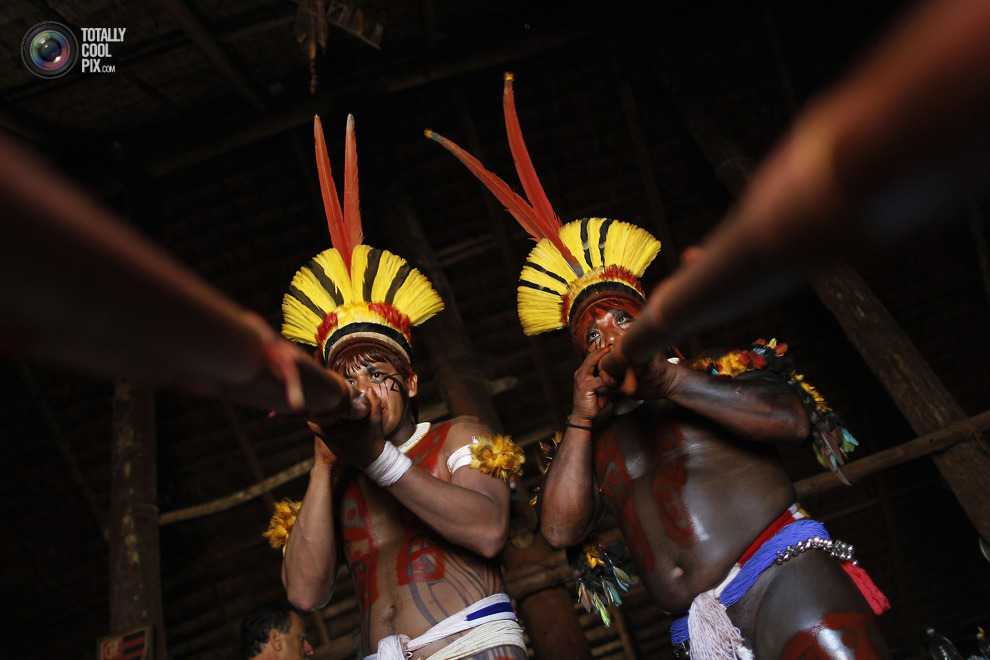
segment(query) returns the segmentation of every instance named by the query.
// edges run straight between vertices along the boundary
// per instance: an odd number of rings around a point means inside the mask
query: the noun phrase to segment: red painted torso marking
[[[374,505],[369,505],[369,499],[360,487],[361,479],[355,478],[350,480],[342,494],[340,509],[340,524],[347,558],[352,570],[363,609],[372,606],[379,596],[376,584],[377,572],[385,545],[395,544],[397,553],[395,561],[396,578],[399,585],[439,580],[445,576],[445,549],[437,536],[404,508],[376,497]],[[414,463],[435,477],[441,478],[441,466],[445,467],[443,447],[451,426],[449,422],[436,426],[407,453]],[[397,524],[398,534],[391,534],[389,527]],[[376,527],[387,518],[386,527]]]
[[[870,615],[859,612],[829,613],[812,627],[797,634],[789,641],[782,654],[782,660],[829,660],[833,658],[843,658],[854,657],[858,660],[870,660],[882,658],[883,654],[870,636],[870,629],[874,628]]]
[[[684,443],[683,433],[678,425],[667,423],[657,429],[656,437],[652,438],[653,456],[657,468],[654,472],[651,482],[652,489],[664,529],[668,537],[681,547],[686,548],[690,546],[693,536],[684,501],[684,488],[687,482],[687,456],[682,450]]]
[[[357,594],[363,609],[371,606],[378,598],[376,583],[377,567],[379,552],[379,543],[374,534],[374,529],[366,500],[357,479],[352,479],[345,489],[341,502],[341,511],[340,524],[347,558],[357,586]]]
[[[638,517],[635,504],[632,497],[632,479],[626,467],[625,459],[618,441],[611,431],[604,431],[597,441],[595,456],[595,465],[603,496],[612,502],[626,541],[631,552],[642,569],[648,571],[653,569],[654,557]]]
[[[446,464],[443,449],[451,425],[450,421],[431,428],[430,432],[411,449],[407,452],[407,456],[417,465],[435,477],[440,478],[440,466]]]

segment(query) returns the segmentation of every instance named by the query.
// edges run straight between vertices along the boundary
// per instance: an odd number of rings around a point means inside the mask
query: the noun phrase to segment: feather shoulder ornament
[[[272,548],[277,549],[281,548],[284,555],[288,539],[301,507],[301,502],[286,499],[275,504],[275,510],[269,522],[267,530],[261,535],[267,539]]]
[[[696,359],[688,365],[695,369],[708,372],[713,375],[733,378],[748,371],[765,370],[776,374],[786,382],[797,394],[809,418],[813,449],[817,460],[824,467],[832,471],[843,483],[850,485],[840,468],[847,462],[847,455],[857,447],[858,443],[820,393],[795,370],[792,359],[785,357],[787,344],[772,340],[757,339],[749,349],[730,351],[716,358],[706,357]]]
[[[470,467],[505,481],[511,476],[520,474],[526,459],[522,448],[513,443],[510,436],[502,435],[476,437],[476,442],[471,445],[471,460]]]

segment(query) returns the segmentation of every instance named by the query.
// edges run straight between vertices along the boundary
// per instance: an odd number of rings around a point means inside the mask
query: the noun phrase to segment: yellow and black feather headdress
[[[338,199],[319,116],[314,119],[317,162],[323,199],[333,246],[317,255],[296,272],[282,305],[284,318],[282,333],[288,339],[320,348],[325,365],[343,347],[354,340],[363,339],[384,343],[400,351],[408,358],[411,348],[411,328],[425,321],[443,309],[443,302],[426,277],[402,258],[390,252],[363,245],[359,206],[356,146],[353,115],[347,118],[344,199],[343,210]]]
[[[639,279],[660,250],[660,242],[646,231],[632,224],[604,218],[589,218],[573,221],[563,225],[554,211],[536,174],[523,139],[515,108],[511,73],[505,73],[503,106],[509,143],[519,178],[529,201],[516,193],[500,178],[483,167],[479,161],[454,143],[428,129],[426,136],[442,145],[463,163],[496,197],[537,242],[528,257],[520,275],[517,297],[518,314],[525,334],[532,335],[569,326],[581,301],[611,291],[646,301]]]

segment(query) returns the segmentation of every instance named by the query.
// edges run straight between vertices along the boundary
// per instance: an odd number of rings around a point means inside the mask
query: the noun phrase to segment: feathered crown
[[[325,364],[350,341],[364,339],[384,343],[402,352],[408,359],[411,349],[411,328],[425,321],[443,309],[443,302],[426,277],[402,258],[390,252],[363,245],[359,206],[356,147],[353,115],[347,118],[344,197],[343,210],[338,199],[319,116],[314,119],[317,163],[323,199],[333,248],[322,251],[296,272],[282,304],[284,318],[282,333],[288,339],[320,348]]]
[[[456,157],[485,185],[537,242],[529,255],[520,275],[517,297],[518,314],[525,334],[532,335],[565,327],[571,324],[573,312],[582,306],[578,303],[609,291],[646,300],[639,279],[660,250],[660,242],[643,229],[629,223],[603,218],[589,218],[573,221],[563,225],[552,207],[536,174],[523,139],[515,108],[511,73],[505,73],[503,107],[509,143],[519,177],[528,201],[513,191],[501,178],[484,168],[479,161],[454,143],[430,130],[425,131],[427,137],[441,144]]]

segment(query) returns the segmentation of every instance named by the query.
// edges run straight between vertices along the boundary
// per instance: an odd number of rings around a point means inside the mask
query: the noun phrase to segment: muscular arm
[[[554,548],[566,547],[579,542],[588,534],[597,519],[601,504],[599,494],[595,486],[592,465],[592,447],[591,432],[568,427],[541,485],[541,492],[538,504],[542,534]]]
[[[764,442],[802,442],[810,433],[810,423],[798,397],[789,386],[774,375],[763,372],[746,372],[734,378],[720,377],[668,362],[662,356],[652,360],[640,380],[640,390],[636,393],[640,398],[665,399],[714,421],[732,433],[745,439]]]
[[[332,455],[320,440],[315,439],[316,457],[302,505],[288,540],[281,568],[282,580],[287,592],[288,600],[299,609],[305,611],[315,610],[328,602],[332,594],[337,573],[339,545],[336,536],[334,518],[334,501],[332,483]]]
[[[553,547],[565,547],[581,541],[591,530],[601,506],[600,496],[595,486],[592,463],[592,433],[584,429],[567,426],[560,444],[543,480],[538,504],[541,523],[541,532]],[[598,394],[605,381],[595,372],[598,364],[608,349],[599,349],[590,354],[575,373],[572,411],[568,418],[569,423],[578,426],[590,427],[604,404],[604,398]]]
[[[387,489],[395,498],[425,523],[449,541],[489,558],[495,557],[502,548],[508,536],[510,491],[507,484],[498,479],[467,467],[456,470],[449,483],[439,479],[414,464],[405,474]],[[472,437],[492,434],[488,427],[466,418],[454,422],[448,434],[445,448],[448,454],[471,441]]]

